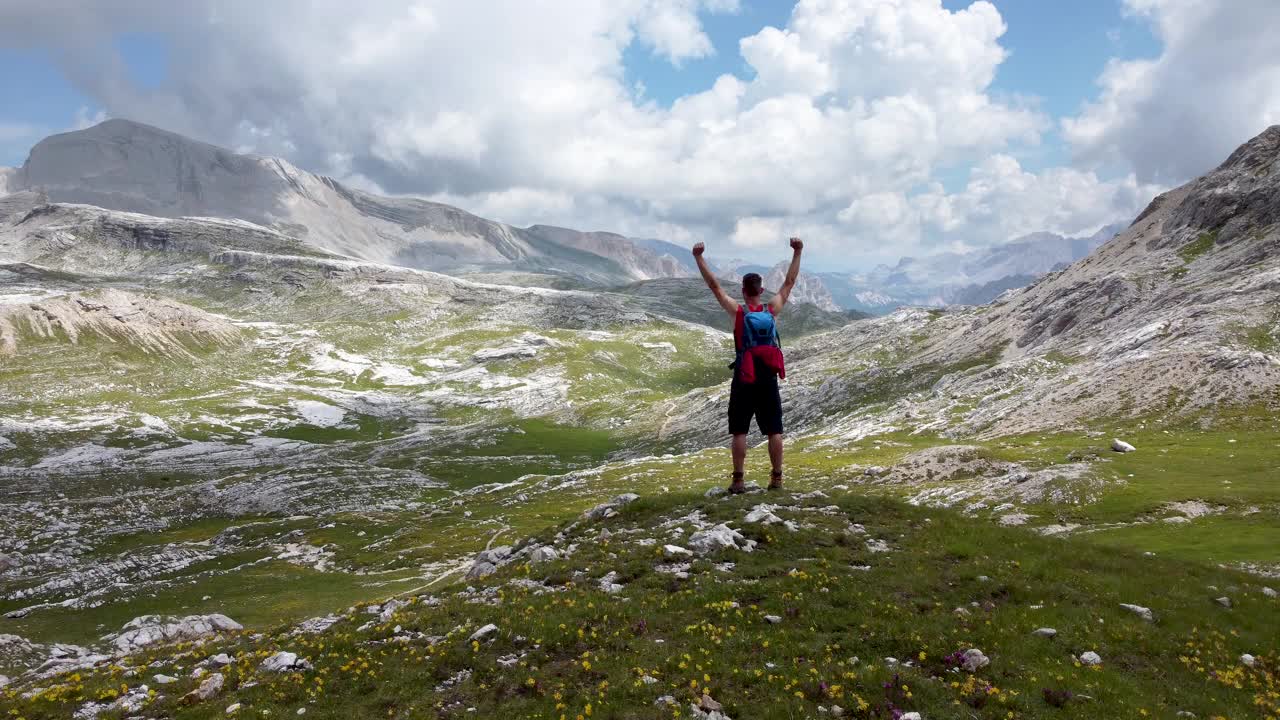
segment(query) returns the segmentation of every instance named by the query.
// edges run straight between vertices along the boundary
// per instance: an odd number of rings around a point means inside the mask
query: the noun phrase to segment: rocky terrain
[[[906,308],[869,320],[796,304],[782,318],[787,357],[788,492],[720,499],[727,461],[722,428],[730,344],[727,321],[695,278],[669,277],[569,290],[485,283],[394,263],[419,241],[395,234],[374,258],[281,221],[290,215],[187,217],[193,197],[212,211],[241,197],[208,177],[245,173],[272,183],[290,173],[204,147],[175,154],[202,167],[197,192],[150,196],[147,162],[96,137],[86,146],[103,157],[92,177],[56,173],[87,150],[63,137],[11,192],[0,201],[0,635],[0,710],[22,717],[220,717],[242,713],[332,717],[494,714],[497,705],[532,716],[739,717],[944,717],[958,702],[972,717],[1201,716],[1275,713],[1274,576],[1280,575],[1280,425],[1280,126],[1262,133],[1209,175],[1160,197],[1131,226],[1079,262],[977,308]],[[618,268],[640,259],[619,236],[534,227],[512,236],[575,256],[617,253]],[[472,243],[488,243],[496,230],[453,215]],[[753,481],[767,474],[758,451],[747,466]]]

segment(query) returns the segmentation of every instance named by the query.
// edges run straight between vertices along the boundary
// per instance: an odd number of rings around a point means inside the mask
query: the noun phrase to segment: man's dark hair
[[[742,280],[743,290],[744,294],[748,296],[757,296],[761,294],[763,289],[763,277],[757,273],[752,272],[744,275]]]

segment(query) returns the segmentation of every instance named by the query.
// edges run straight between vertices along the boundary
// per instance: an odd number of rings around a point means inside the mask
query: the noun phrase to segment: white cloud
[[[1143,182],[1178,183],[1199,175],[1223,160],[1234,148],[1280,120],[1280,53],[1275,34],[1280,25],[1280,4],[1274,0],[1124,0],[1128,11],[1148,21],[1164,48],[1158,58],[1111,61],[1099,79],[1100,96],[1075,117],[1063,119],[1062,129],[1082,162],[1102,166],[1120,161],[1133,169]]]
[[[671,63],[688,63],[715,52],[700,19],[707,12],[737,12],[737,0],[559,0],[550,3],[369,0],[353,18],[347,5],[304,1],[139,0],[107,5],[52,0],[21,5],[0,2],[0,43],[52,48],[71,79],[112,116],[130,117],[228,146],[285,155],[298,164],[375,190],[423,195],[517,224],[538,222],[689,241],[700,239],[746,249],[784,248],[787,235],[802,234],[818,258],[844,264],[850,257],[921,252],[942,243],[995,243],[1026,230],[1084,227],[1142,207],[1144,187],[1129,179],[1103,182],[1092,172],[1056,169],[1031,174],[1012,160],[1018,149],[1037,144],[1051,121],[1033,107],[991,92],[991,81],[1007,54],[998,42],[1006,27],[994,5],[980,1],[951,12],[937,0],[800,0],[785,27],[763,29],[738,43],[746,68],[665,108],[642,99],[622,68],[623,52],[635,42]],[[168,78],[159,88],[135,86],[112,41],[124,30],[161,33],[171,39]],[[948,195],[937,181],[967,167],[974,167],[967,188]]]

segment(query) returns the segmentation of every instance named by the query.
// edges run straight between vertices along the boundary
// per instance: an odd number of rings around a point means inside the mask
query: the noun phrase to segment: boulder
[[[480,579],[492,575],[497,571],[497,567],[492,563],[485,561],[478,561],[471,566],[466,575],[466,579],[471,580]]]
[[[1272,598],[1276,598],[1278,595],[1277,591],[1270,587],[1263,587],[1262,592],[1264,596]]]
[[[483,626],[473,633],[469,638],[470,641],[475,641],[477,642],[486,640],[495,634],[496,634],[499,628],[496,624],[489,623]]]
[[[1099,665],[1102,663],[1102,659],[1095,651],[1087,651],[1080,654],[1079,658],[1078,658],[1081,664],[1090,667]]]
[[[1251,668],[1255,667],[1256,662],[1256,658],[1251,654],[1245,653],[1240,656],[1240,660],[1241,664],[1247,667]]]
[[[693,553],[689,550],[681,546],[670,544],[663,545],[664,556],[668,558],[685,557],[692,556]]]
[[[202,701],[206,701],[216,696],[222,691],[225,680],[223,675],[219,673],[215,673],[206,677],[197,688],[183,697],[183,701],[187,703]]]
[[[750,523],[773,524],[782,522],[782,519],[775,514],[776,506],[765,504],[757,505],[757,506],[747,513],[744,519],[745,522]]]
[[[1154,622],[1154,617],[1152,611],[1148,608],[1141,606],[1132,604],[1122,603],[1120,606],[1140,616],[1144,620],[1148,622]]]
[[[974,673],[990,664],[990,659],[980,650],[976,648],[972,648],[965,651],[962,656],[961,665],[965,670],[971,673]]]
[[[531,552],[529,562],[535,564],[557,560],[560,556],[558,551],[554,547],[548,546],[540,546]]]
[[[694,533],[689,539],[689,545],[694,552],[704,554],[724,549],[738,549],[748,552],[754,549],[756,542],[744,537],[737,531],[724,524],[720,524],[712,528]]]
[[[1116,438],[1112,440],[1111,447],[1113,451],[1121,453],[1128,453],[1133,452],[1137,449],[1128,442]]]
[[[295,653],[282,651],[269,657],[261,663],[260,668],[266,672],[290,672],[311,669],[311,664],[306,660],[298,657]]]

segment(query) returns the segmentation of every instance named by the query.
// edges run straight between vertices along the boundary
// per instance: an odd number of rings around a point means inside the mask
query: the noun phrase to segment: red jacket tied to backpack
[[[738,354],[736,365],[740,381],[750,384],[756,382],[755,360],[759,359],[780,378],[785,379],[785,362],[782,354],[772,307],[764,304],[753,309],[740,304],[735,322],[735,342]]]

